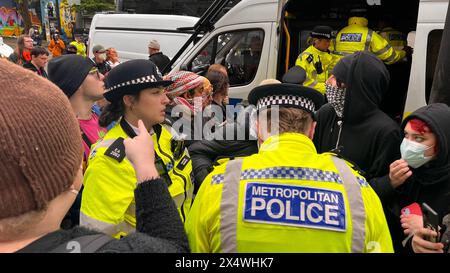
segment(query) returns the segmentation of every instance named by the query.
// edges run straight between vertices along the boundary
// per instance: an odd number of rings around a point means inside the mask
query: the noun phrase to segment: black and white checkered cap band
[[[154,75],[150,75],[143,77],[139,78],[129,81],[118,84],[111,87],[105,90],[105,92],[113,91],[114,90],[121,87],[133,85],[137,84],[153,82],[157,82],[158,81]]]
[[[259,99],[257,103],[257,108],[258,110],[268,106],[277,105],[288,106],[290,105],[295,106],[306,109],[312,112],[316,111],[315,110],[315,106],[314,102],[310,99],[304,97],[292,95],[272,95],[274,96],[270,96]]]
[[[325,37],[329,39],[331,39],[331,35],[327,33],[313,32],[311,32],[311,35],[314,36],[318,36]]]

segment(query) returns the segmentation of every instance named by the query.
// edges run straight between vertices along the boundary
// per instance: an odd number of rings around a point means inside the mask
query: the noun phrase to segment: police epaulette
[[[120,137],[118,139],[111,144],[105,152],[104,154],[107,156],[112,158],[118,161],[119,163],[122,162],[126,155],[125,150],[125,148],[123,142],[124,142],[124,138]]]
[[[308,55],[308,56],[306,60],[310,63],[314,60],[313,55],[309,54]]]

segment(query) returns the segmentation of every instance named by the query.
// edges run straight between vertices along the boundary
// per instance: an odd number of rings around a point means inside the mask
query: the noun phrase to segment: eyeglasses
[[[101,74],[98,69],[97,67],[92,67],[94,68],[91,68],[88,74],[91,75],[95,76],[96,75],[99,80],[100,78],[100,74]]]

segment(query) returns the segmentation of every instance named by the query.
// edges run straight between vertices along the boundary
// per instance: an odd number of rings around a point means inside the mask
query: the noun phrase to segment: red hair
[[[412,129],[420,133],[421,134],[427,133],[431,133],[432,132],[425,122],[419,119],[411,119],[409,122],[410,125]]]

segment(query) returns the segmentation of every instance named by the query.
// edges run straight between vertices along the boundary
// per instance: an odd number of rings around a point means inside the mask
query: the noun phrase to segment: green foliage
[[[81,0],[80,5],[78,8],[83,14],[94,14],[95,12],[108,11],[115,10],[115,5],[114,0]]]

